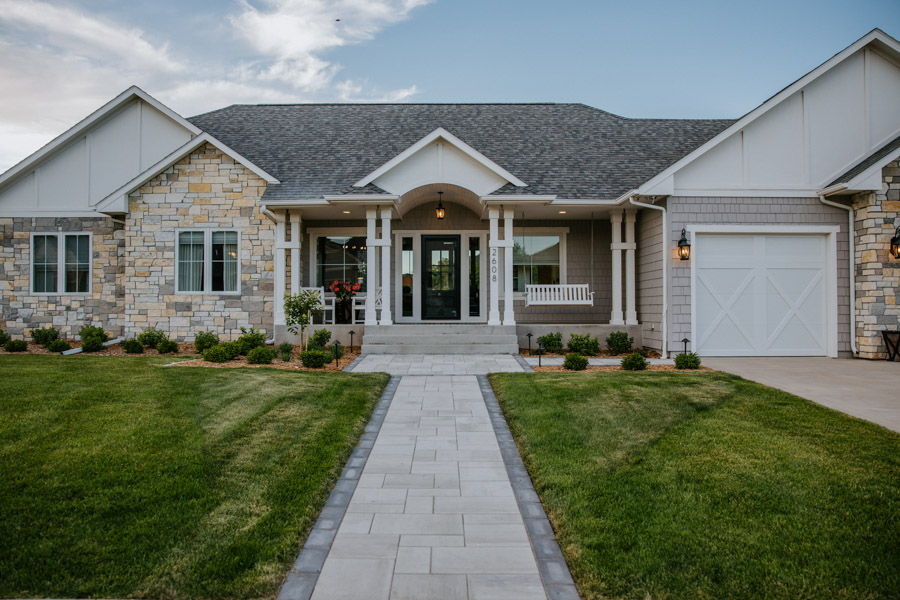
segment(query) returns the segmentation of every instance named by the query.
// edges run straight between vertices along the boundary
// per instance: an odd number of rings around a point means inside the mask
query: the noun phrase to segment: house
[[[241,326],[254,326],[279,340],[287,338],[282,295],[340,280],[360,283],[363,290],[351,310],[338,307],[324,318],[350,320],[330,327],[343,337],[353,328],[371,351],[513,351],[529,334],[628,331],[645,348],[680,352],[685,337],[700,355],[803,355],[884,357],[881,331],[900,326],[900,260],[889,252],[900,215],[900,42],[875,29],[738,120],[628,119],[580,104],[367,104],[235,105],[186,120],[134,86],[0,177],[0,280],[2,327],[17,337],[48,323],[71,335],[86,323],[100,324],[117,335],[132,336],[153,325],[184,341],[203,329],[233,337]]]

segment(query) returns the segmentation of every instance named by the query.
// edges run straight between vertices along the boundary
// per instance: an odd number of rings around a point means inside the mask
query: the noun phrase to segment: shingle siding
[[[636,253],[636,286],[638,319],[642,327],[643,346],[658,350],[662,350],[662,285],[663,281],[662,270],[662,241],[663,221],[661,212],[651,209],[642,209],[638,214],[636,225],[637,248]]]

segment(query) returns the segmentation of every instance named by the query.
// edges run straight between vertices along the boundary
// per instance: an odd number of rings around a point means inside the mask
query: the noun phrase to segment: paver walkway
[[[403,376],[401,380],[320,573],[312,596],[313,600],[370,599],[468,599],[483,598],[528,600],[546,598],[535,557],[477,378],[470,375]],[[464,360],[456,367],[468,370]]]

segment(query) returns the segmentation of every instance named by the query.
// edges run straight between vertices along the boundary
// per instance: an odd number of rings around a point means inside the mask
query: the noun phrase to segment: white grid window
[[[189,230],[177,232],[177,293],[239,293],[240,265],[239,256],[240,236],[237,230]]]
[[[91,235],[82,233],[68,234],[41,234],[32,234],[32,247],[31,290],[33,294],[89,294],[91,281]]]

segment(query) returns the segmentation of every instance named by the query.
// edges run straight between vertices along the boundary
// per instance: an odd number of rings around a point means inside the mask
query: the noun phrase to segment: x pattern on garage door
[[[697,342],[695,346],[699,353],[710,356],[754,356],[827,355],[826,235],[796,235],[698,234],[695,251],[694,293]]]

